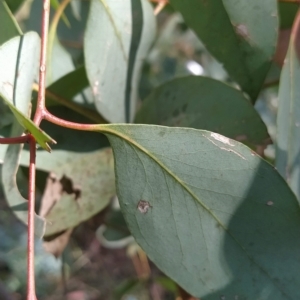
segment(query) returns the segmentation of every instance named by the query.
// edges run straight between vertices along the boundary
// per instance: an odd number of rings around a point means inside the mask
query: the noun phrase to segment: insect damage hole
[[[148,212],[149,208],[153,208],[152,207],[149,202],[144,200],[140,200],[138,203],[137,207],[140,212],[140,213],[145,214]]]

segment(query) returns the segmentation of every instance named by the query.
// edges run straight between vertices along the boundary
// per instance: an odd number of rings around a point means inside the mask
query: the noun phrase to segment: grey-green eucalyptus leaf
[[[45,217],[47,221],[46,235],[51,235],[76,226],[82,222],[87,220],[107,206],[111,199],[115,194],[113,162],[112,150],[107,148],[89,153],[73,153],[62,163],[52,160],[51,173],[55,175],[58,179],[64,178],[68,180],[72,183],[73,188],[77,190],[78,194],[74,193],[68,194],[64,192],[54,205],[51,208]],[[39,169],[45,169],[41,164]]]
[[[154,39],[156,26],[153,10],[148,0],[126,0],[122,1],[108,0],[92,0],[88,22],[84,40],[85,58],[85,63],[87,74],[95,100],[95,104],[97,109],[105,119],[111,122],[129,122],[133,120],[138,97],[137,93],[141,67],[144,59]]]
[[[17,116],[23,116],[24,121],[29,114],[29,109],[31,97],[31,91],[33,83],[38,71],[39,52],[40,46],[40,40],[37,34],[32,31],[22,36],[14,38],[3,44],[0,48],[0,65],[5,71],[0,72],[0,92],[9,104],[10,108],[15,107],[18,109],[13,109]],[[7,147],[2,170],[2,178],[5,195],[9,205],[17,216],[22,222],[27,223],[27,217],[28,201],[20,195],[16,182],[16,173],[18,169],[20,153],[22,149],[21,145],[10,145]],[[36,215],[35,220],[35,233],[40,237],[44,234],[44,220]],[[11,133],[12,137],[21,135],[24,129],[18,123],[15,119]]]
[[[6,70],[0,72],[0,93],[14,105],[20,111],[25,115],[29,116],[29,106],[31,99],[31,95],[32,85],[38,73],[38,68],[40,48],[40,40],[38,34],[34,32],[29,32],[22,36],[11,39],[0,47],[0,62],[1,70]]]
[[[149,257],[160,269],[193,295],[205,300],[209,299],[247,299],[268,300],[298,299],[300,295],[298,287],[300,283],[299,269],[300,265],[300,211],[298,202],[287,184],[274,168],[247,147],[240,143],[213,132],[193,129],[143,125],[99,125],[97,129],[108,136],[114,151],[117,194],[130,231]]]
[[[107,206],[111,199],[116,194],[115,185],[113,159],[112,152],[105,136],[99,137],[99,134],[94,132],[83,132],[57,126],[50,123],[45,123],[42,128],[51,135],[58,143],[52,147],[51,154],[39,149],[37,152],[36,165],[37,170],[43,171],[49,173],[58,180],[65,178],[71,183],[76,192],[68,194],[65,190],[62,192],[51,206],[45,217],[47,222],[46,231],[46,235],[54,234],[66,229],[74,227],[98,213]],[[67,115],[70,121],[82,123],[86,123],[87,119],[64,107],[58,106],[50,107],[50,112],[57,116],[62,117]],[[26,148],[22,153],[20,164],[28,167],[29,156],[29,152]]]
[[[278,112],[277,117],[277,131],[276,166],[281,175],[285,178],[300,201],[300,91],[299,87],[300,73],[300,68],[299,49],[297,49],[297,43],[299,43],[299,28],[296,33],[292,34],[288,51],[282,71],[280,79]]]
[[[141,107],[137,114],[135,121],[136,123],[153,124],[169,126],[188,127],[213,131],[247,144],[254,148],[261,146],[265,148],[271,141],[265,125],[249,100],[243,93],[228,85],[219,81],[213,79],[200,76],[189,76],[172,80],[155,89],[143,102]]]
[[[5,195],[7,201],[10,207],[18,219],[22,221],[23,223],[28,224],[28,200],[22,197],[19,191],[16,181],[16,176],[19,165],[20,156],[23,146],[24,145],[8,145],[4,159],[4,162],[2,168],[2,182]],[[37,215],[35,215],[35,235],[40,238],[42,238],[45,232],[45,220]],[[19,124],[15,122],[13,127],[12,134],[13,136],[17,136],[21,134],[22,130]]]

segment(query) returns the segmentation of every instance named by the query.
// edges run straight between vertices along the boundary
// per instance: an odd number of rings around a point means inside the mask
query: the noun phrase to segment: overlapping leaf
[[[299,36],[299,32],[300,21],[299,23],[299,16],[294,26],[287,55],[284,66],[282,70],[280,81],[279,96],[279,100],[277,120],[277,140],[276,163],[276,167],[281,174],[289,183],[292,189],[298,197],[298,201],[300,198],[300,91],[299,87],[300,73]]]
[[[36,33],[31,32],[22,36],[11,39],[0,47],[0,62],[1,70],[6,70],[0,72],[0,93],[21,124],[28,129],[32,131],[43,145],[47,147],[48,136],[44,134],[28,119],[32,85],[37,74],[38,68],[40,41]],[[25,223],[27,223],[27,208],[28,202],[20,194],[16,182],[16,174],[18,167],[20,152],[22,148],[20,145],[9,145],[4,158],[4,162],[2,170],[3,174],[3,184],[6,197],[9,204],[14,211],[17,217]],[[36,225],[35,230],[38,235],[42,236],[44,228],[43,221],[36,215]],[[11,135],[16,136],[21,135],[24,129],[15,121]]]
[[[102,125],[97,128],[108,136],[114,151],[117,192],[119,200],[129,228],[136,240],[159,268],[189,292],[202,299],[248,299],[271,300],[296,299],[300,297],[299,288],[300,248],[300,210],[296,198],[286,183],[274,168],[244,145],[213,132],[182,128],[142,125]]]
[[[43,129],[53,136],[57,143],[52,150],[51,155],[45,151],[40,150],[37,152],[36,167],[39,170],[51,173],[56,180],[61,182],[63,188],[59,193],[46,215],[47,224],[46,229],[46,235],[49,235],[60,232],[65,229],[74,227],[101,211],[115,194],[115,185],[112,153],[107,140],[103,135],[100,139],[98,133],[77,131],[66,128],[61,128],[49,123],[45,123]],[[67,115],[69,120],[82,123],[87,123],[86,119],[64,107],[55,106],[51,108],[51,112],[56,115],[61,117]],[[21,159],[21,164],[27,166],[29,158],[29,150],[24,150]]]
[[[259,146],[265,146],[271,142],[265,125],[249,100],[245,97],[243,93],[221,82],[209,78],[190,76],[173,80],[155,89],[143,102],[141,109],[138,111],[135,122],[137,123],[154,124],[171,126],[188,127],[213,131],[255,147]]]
[[[93,152],[81,154],[81,153],[69,155],[68,159],[63,163],[55,164],[55,160],[52,160],[51,172],[61,179],[63,177],[71,182],[73,187],[77,192],[63,193],[45,217],[47,221],[46,234],[50,235],[75,226],[88,219],[105,208],[115,193],[113,165],[113,159],[111,149],[105,149]],[[44,169],[41,163],[40,169]]]
[[[152,8],[147,0],[126,0],[122,1],[106,0],[91,0],[90,12],[86,30],[84,44],[87,75],[94,95],[96,108],[102,115],[106,119],[111,122],[131,122],[134,116],[138,96],[137,91],[141,65],[154,38],[155,32],[155,20]]]
[[[270,67],[271,60],[275,50],[277,35],[278,21],[276,0],[267,0],[263,1],[259,0],[241,0],[237,1],[233,0],[226,0],[220,1],[216,0],[208,1],[190,0],[186,1],[178,0],[170,0],[171,5],[176,9],[181,12],[188,26],[192,28],[213,55],[220,61],[231,76],[251,98],[255,101]]]

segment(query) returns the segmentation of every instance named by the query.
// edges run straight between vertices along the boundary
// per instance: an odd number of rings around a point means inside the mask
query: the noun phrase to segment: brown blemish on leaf
[[[81,195],[81,188],[74,186],[73,181],[65,175],[59,180],[55,174],[51,172],[47,178],[46,187],[42,198],[40,211],[39,216],[46,217],[55,205],[61,198],[64,193],[70,194],[74,194],[74,200],[78,200]]]
[[[80,199],[81,189],[74,187],[72,180],[64,175],[60,180],[55,173],[51,172],[48,176],[44,193],[42,198],[40,212],[40,216],[46,217],[50,213],[52,209],[62,197],[64,193],[70,194],[74,194],[74,200]],[[60,234],[55,236],[44,242],[43,246],[46,251],[52,254],[56,257],[60,256],[68,243],[70,237],[73,229],[69,229]]]
[[[137,207],[139,211],[143,214],[146,214],[148,212],[149,208],[151,208],[152,207],[149,202],[144,200],[140,200],[138,203]]]

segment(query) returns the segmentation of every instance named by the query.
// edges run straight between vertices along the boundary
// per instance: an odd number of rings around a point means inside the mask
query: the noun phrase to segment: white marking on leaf
[[[233,146],[235,145],[230,143],[230,139],[226,137],[216,133],[211,133],[211,137],[212,137],[217,140],[225,144],[232,146]]]
[[[230,152],[233,152],[234,153],[243,159],[246,160],[246,158],[236,151],[234,151],[234,150],[222,147],[220,149]]]

